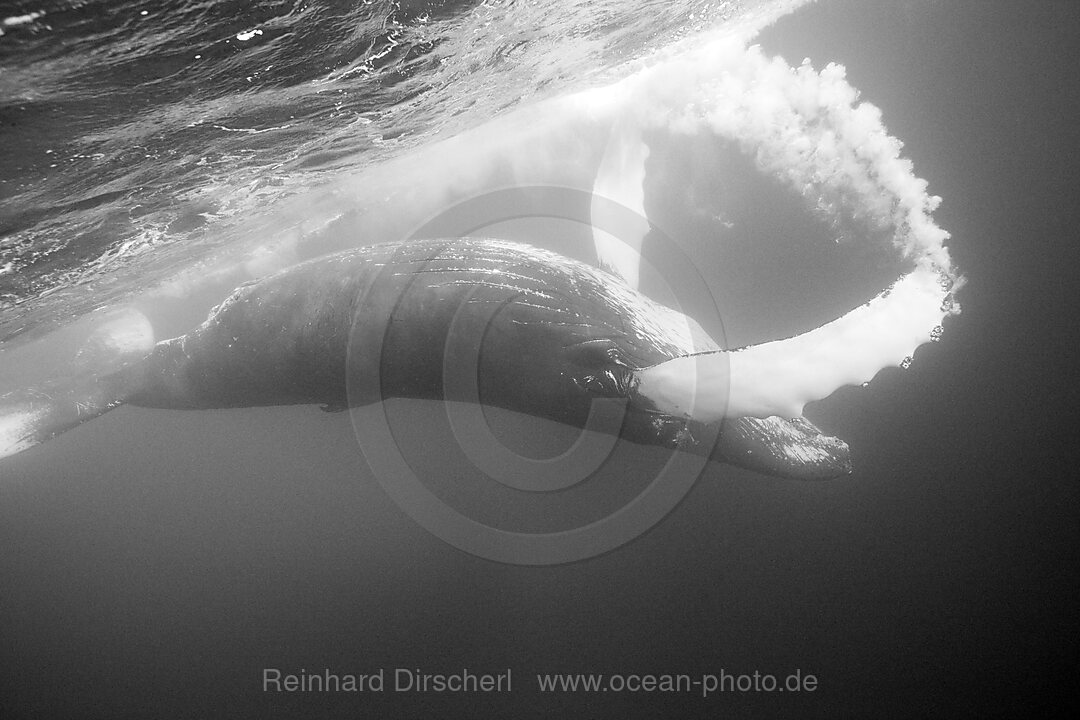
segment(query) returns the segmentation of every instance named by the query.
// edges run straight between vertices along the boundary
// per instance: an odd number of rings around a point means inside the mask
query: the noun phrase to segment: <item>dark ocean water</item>
[[[812,410],[814,420],[853,447],[855,474],[827,484],[797,484],[710,464],[685,502],[651,532],[619,550],[576,564],[539,568],[500,565],[461,553],[423,531],[389,499],[364,464],[348,416],[299,407],[192,413],[123,407],[0,465],[0,717],[1011,717],[1030,709],[1065,716],[1078,665],[1080,486],[1076,482],[1075,274],[1080,96],[1073,69],[1080,64],[1080,9],[1069,3],[820,0],[763,30],[759,42],[791,63],[840,61],[944,203],[935,215],[968,282],[942,342],[922,348],[909,371],[885,371],[866,389],[844,389]],[[160,338],[186,331],[230,288],[254,273],[365,237],[409,231],[377,208],[427,181],[402,158],[507,109],[619,77],[621,64],[729,21],[733,7],[703,3],[120,3],[5,3],[0,50],[0,377],[7,386],[64,370],[73,338],[46,332],[94,308],[137,296]],[[748,250],[756,269],[717,267],[727,286],[725,330],[736,344],[827,317],[881,278],[822,283],[820,274],[793,280]],[[514,673],[514,692],[505,695],[263,693],[260,682],[265,667],[358,673],[397,667]],[[625,693],[540,695],[535,673],[791,673],[797,669],[819,678],[813,693]],[[781,212],[735,193],[746,215],[783,238]],[[428,406],[397,407],[410,433],[437,437]],[[625,475],[664,460],[648,448],[629,448]],[[461,466],[440,439],[429,456],[451,479]],[[572,255],[583,241],[566,229],[548,244]],[[254,252],[270,236],[298,239],[289,251]]]

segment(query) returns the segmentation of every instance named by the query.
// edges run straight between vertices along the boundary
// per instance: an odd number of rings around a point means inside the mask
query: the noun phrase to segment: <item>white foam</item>
[[[591,216],[595,249],[601,266],[620,277],[632,288],[638,288],[642,245],[649,228],[644,206],[645,163],[648,156],[648,148],[642,139],[640,129],[631,124],[617,121],[609,139],[598,169],[592,192]],[[611,217],[614,208],[604,200],[612,200],[632,213],[624,215],[632,226],[618,217]],[[615,237],[602,228],[618,226],[620,230],[619,237]]]
[[[655,128],[686,134],[712,133],[733,140],[754,159],[762,171],[785,181],[823,214],[834,214],[840,209],[851,210],[895,230],[895,245],[906,258],[928,258],[945,274],[952,276],[951,262],[943,243],[949,236],[929,216],[942,199],[928,194],[926,181],[915,176],[910,160],[900,157],[902,142],[888,134],[877,107],[858,100],[858,92],[846,80],[843,66],[831,63],[817,73],[808,62],[793,68],[780,58],[769,58],[756,46],[747,48],[740,37],[720,37],[608,87],[587,90],[574,98],[596,116],[622,115],[620,125],[637,130]]]
[[[32,12],[21,15],[13,16],[9,16],[3,19],[0,23],[5,27],[15,27],[28,24],[44,16],[46,13],[42,11],[38,12]]]

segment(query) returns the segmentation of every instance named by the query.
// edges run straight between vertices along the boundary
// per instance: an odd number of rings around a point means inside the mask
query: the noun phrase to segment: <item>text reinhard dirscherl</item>
[[[500,673],[475,673],[467,669],[450,673],[425,673],[418,669],[396,668],[388,672],[382,667],[368,674],[336,673],[326,668],[321,672],[308,672],[303,669],[287,674],[276,668],[263,668],[262,687],[264,692],[386,692],[448,692],[452,693],[481,692],[511,692],[511,672],[509,668]]]
[[[320,672],[302,669],[285,673],[277,668],[264,668],[262,672],[262,688],[264,692],[311,693],[358,692],[444,693],[512,692],[512,672],[510,668],[500,672],[477,673],[468,669],[446,673],[429,673],[413,668],[378,669],[366,674],[340,673],[325,669]],[[814,692],[818,686],[817,676],[797,669],[784,677],[755,671],[751,674],[733,674],[722,670],[717,674],[550,674],[536,675],[536,689],[542,693],[647,692],[691,692],[706,697],[715,693],[741,692]]]

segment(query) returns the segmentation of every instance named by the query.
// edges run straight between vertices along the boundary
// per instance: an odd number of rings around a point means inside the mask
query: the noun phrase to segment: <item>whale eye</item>
[[[585,340],[563,348],[563,355],[567,363],[585,368],[600,368],[619,361],[620,352],[618,346],[609,338]]]

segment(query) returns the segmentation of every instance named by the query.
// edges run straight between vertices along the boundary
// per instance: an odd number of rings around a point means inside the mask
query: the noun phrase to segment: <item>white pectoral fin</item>
[[[708,424],[714,423],[726,417],[731,417],[728,412],[730,384],[730,352],[717,351],[679,357],[635,372],[634,392],[637,398],[645,401],[655,409],[672,416],[685,418]]]
[[[920,266],[868,303],[827,324],[801,335],[732,351],[717,351],[679,357],[635,372],[637,396],[662,412],[706,423],[735,417],[800,417],[807,402],[825,398],[840,387],[868,382],[883,368],[904,365],[919,346],[937,337],[942,319],[950,313],[949,290],[942,277],[930,266]]]
[[[624,280],[628,286],[637,289],[639,282],[642,243],[650,228],[644,207],[645,163],[649,152],[639,128],[621,119],[613,127],[593,185],[591,211],[594,244],[601,267]]]

